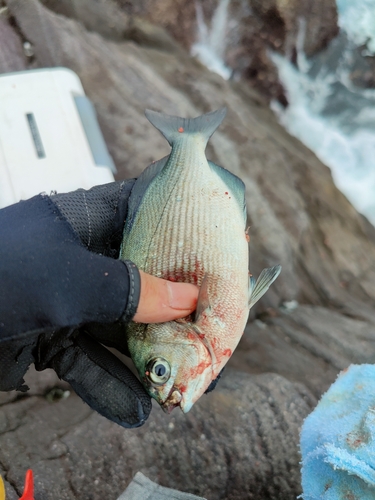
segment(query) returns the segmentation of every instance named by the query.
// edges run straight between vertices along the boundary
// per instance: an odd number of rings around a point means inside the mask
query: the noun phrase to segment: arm
[[[142,274],[142,295],[140,299],[141,278],[137,268],[132,263],[124,263],[113,258],[118,254],[126,212],[127,200],[133,181],[127,181],[64,195],[40,196],[14,205],[0,211],[0,340],[0,390],[27,389],[23,384],[23,376],[30,363],[34,362],[37,369],[54,368],[60,378],[67,380],[84,400],[100,413],[126,427],[136,427],[146,420],[151,409],[150,399],[136,377],[112,354],[100,344],[111,345],[126,353],[125,323],[130,320],[137,309],[138,321],[150,314],[149,301],[157,314],[163,309],[165,314],[158,319],[163,321],[186,315],[194,309],[197,292],[193,285],[171,284]],[[188,291],[181,302],[181,287],[187,287]],[[155,290],[149,283],[161,282]],[[104,214],[108,214],[107,219],[97,222]]]

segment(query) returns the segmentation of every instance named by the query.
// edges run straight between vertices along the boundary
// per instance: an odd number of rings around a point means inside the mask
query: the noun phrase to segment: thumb
[[[190,314],[195,310],[198,296],[199,288],[192,284],[171,282],[167,280],[161,279],[140,271],[141,281],[141,289],[140,298],[136,314],[132,320],[143,323],[157,323],[169,321],[184,317]]]

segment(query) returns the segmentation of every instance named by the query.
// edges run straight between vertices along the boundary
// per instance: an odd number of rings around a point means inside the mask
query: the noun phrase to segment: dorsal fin
[[[146,110],[145,114],[149,121],[159,130],[169,143],[172,146],[176,139],[180,138],[182,134],[200,134],[204,140],[204,145],[206,145],[210,137],[221,123],[226,114],[226,108],[221,108],[219,110],[202,115],[195,118],[184,118],[173,116],[150,110]]]

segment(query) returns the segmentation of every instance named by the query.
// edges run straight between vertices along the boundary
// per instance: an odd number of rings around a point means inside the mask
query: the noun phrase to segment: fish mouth
[[[169,414],[170,414],[175,407],[179,406],[182,401],[182,395],[180,391],[175,387],[172,387],[170,393],[166,399],[161,405],[163,411]]]
[[[179,406],[183,413],[187,413],[193,405],[193,401],[186,401],[183,397],[179,390],[174,387],[171,392],[170,396],[162,403],[161,407],[165,413],[170,414],[173,410],[175,408]]]
[[[175,408],[179,406],[183,413],[187,413],[192,407],[194,403],[197,399],[192,398],[188,400],[186,393],[182,394],[179,389],[175,386],[173,386],[164,402],[160,404],[164,412],[170,414],[173,410]],[[195,328],[192,333],[196,334],[197,343],[200,343],[205,349],[211,359],[211,372],[212,374],[214,364],[216,360],[216,357],[213,350],[211,346],[204,337],[201,333],[199,329]],[[197,380],[194,389],[193,394],[195,394],[199,387],[199,380]]]

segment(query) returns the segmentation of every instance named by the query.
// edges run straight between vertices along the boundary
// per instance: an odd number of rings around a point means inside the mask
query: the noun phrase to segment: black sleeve
[[[11,339],[23,334],[43,332],[51,328],[55,329],[95,322],[100,323],[111,323],[119,319],[130,320],[138,304],[140,287],[138,270],[134,265],[102,255],[91,252],[81,243],[80,239],[57,207],[48,196],[39,195],[29,200],[20,202],[0,210],[0,340]]]
[[[130,179],[97,186],[87,190],[81,189],[71,192],[51,195],[51,199],[79,237],[83,245],[93,252],[102,254],[114,258],[118,258],[123,232],[124,224],[127,214],[128,201],[135,179]]]

